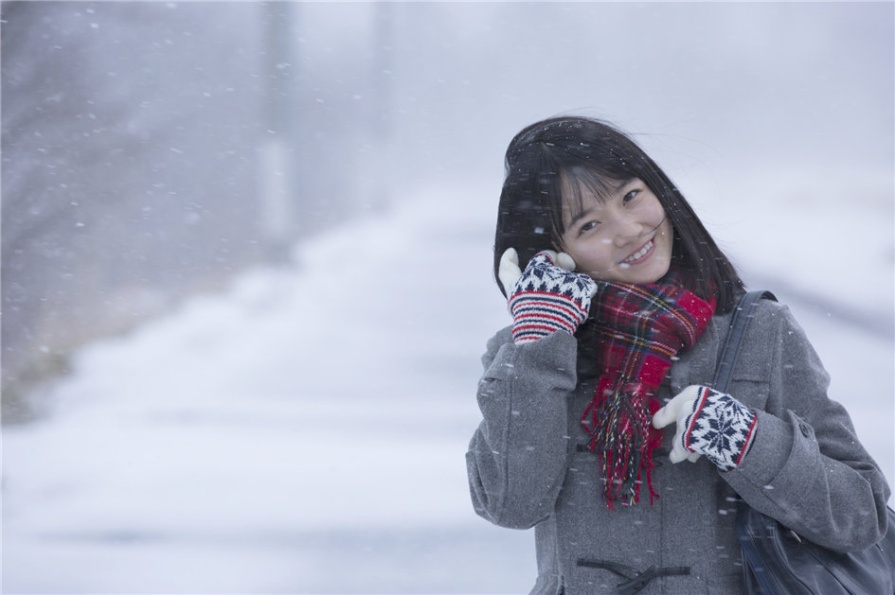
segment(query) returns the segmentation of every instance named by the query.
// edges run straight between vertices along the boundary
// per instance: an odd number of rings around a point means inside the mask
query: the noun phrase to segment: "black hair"
[[[540,121],[524,128],[510,141],[505,160],[506,174],[500,198],[494,249],[494,276],[501,291],[507,295],[498,277],[499,259],[507,248],[516,248],[522,269],[537,251],[545,249],[560,250],[564,226],[562,218],[563,189],[580,187],[567,181],[575,181],[603,196],[608,186],[634,178],[642,180],[657,197],[673,227],[672,265],[689,274],[696,286],[689,288],[705,299],[714,295],[717,301],[716,311],[723,314],[733,308],[737,294],[744,292],[744,285],[734,267],[715,242],[678,189],[652,159],[627,135],[606,122],[578,116],[561,116]]]

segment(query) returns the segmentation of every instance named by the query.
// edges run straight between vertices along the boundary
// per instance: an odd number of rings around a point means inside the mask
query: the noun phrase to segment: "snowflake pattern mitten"
[[[683,447],[690,452],[704,455],[723,471],[729,471],[737,467],[750,448],[757,424],[757,416],[753,411],[728,394],[716,391],[708,387],[698,387],[697,397],[693,402],[692,411],[685,419],[681,438]]]

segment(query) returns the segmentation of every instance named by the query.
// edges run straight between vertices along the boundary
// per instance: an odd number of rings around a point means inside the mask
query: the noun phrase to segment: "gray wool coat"
[[[597,457],[586,448],[587,438],[579,419],[593,395],[597,372],[593,355],[587,353],[586,329],[573,336],[560,332],[535,342],[515,346],[508,327],[489,340],[477,397],[483,418],[470,443],[466,457],[471,494],[476,513],[499,526],[521,529],[535,528],[538,576],[531,594],[613,594],[624,578],[605,566],[614,563],[628,567],[619,572],[642,572],[653,566],[671,575],[654,577],[642,590],[641,594],[726,595],[742,593],[742,567],[734,527],[737,496],[812,541],[837,550],[859,549],[880,540],[885,530],[889,488],[883,474],[859,442],[846,410],[827,396],[828,375],[801,328],[784,305],[762,299],[742,346],[728,392],[759,413],[754,445],[737,469],[724,473],[703,457],[694,463],[671,464],[667,458],[675,425],[665,429],[663,448],[656,453],[652,482],[660,497],[651,505],[645,484],[638,505],[609,510],[602,498]],[[731,316],[715,316],[695,346],[674,363],[658,395],[666,400],[691,384],[710,384]]]

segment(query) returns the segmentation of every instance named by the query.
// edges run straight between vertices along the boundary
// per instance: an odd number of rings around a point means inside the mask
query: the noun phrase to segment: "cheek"
[[[576,263],[576,270],[582,272],[593,275],[608,270],[611,259],[609,256],[610,247],[599,241],[578,245],[567,251]]]
[[[666,218],[662,225],[662,230],[661,230],[663,239],[666,243],[669,251],[673,248],[674,229],[669,220]]]
[[[664,208],[658,198],[654,194],[650,193],[649,199],[642,203],[642,209],[641,213],[647,218],[653,220],[656,227],[661,224],[663,225],[668,222],[667,215]]]

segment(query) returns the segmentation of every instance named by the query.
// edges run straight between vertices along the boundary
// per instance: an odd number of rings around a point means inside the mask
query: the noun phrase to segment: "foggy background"
[[[378,233],[402,239],[400,224],[427,226],[399,255],[431,304],[408,336],[403,313],[376,320],[402,331],[370,349],[394,355],[392,365],[366,370],[366,385],[425,400],[397,375],[420,372],[418,355],[447,337],[462,353],[434,393],[457,391],[439,402],[438,411],[474,407],[477,360],[489,335],[508,320],[490,276],[490,243],[507,142],[519,129],[538,119],[568,112],[606,118],[633,134],[679,186],[752,286],[768,287],[804,309],[867,336],[857,345],[878,345],[873,394],[886,408],[876,422],[891,444],[893,386],[893,163],[895,159],[895,8],[887,3],[479,3],[51,2],[2,2],[2,361],[4,434],[25,437],[64,415],[67,384],[80,352],[98,341],[133,336],[141,327],[177,314],[191,299],[223,295],[252,271],[277,271],[278,279],[315,279],[298,297],[332,284],[372,300],[370,285],[355,286],[350,264],[376,252]],[[501,574],[454,586],[444,577],[444,591],[523,590],[534,561],[512,557],[531,536],[498,537],[476,518],[483,533],[467,532],[457,543],[507,544],[502,568],[521,568],[514,582],[500,582]],[[348,364],[327,366],[294,355],[295,377],[283,382],[301,401],[306,374],[336,393],[344,387],[361,394]],[[294,592],[431,592],[438,589],[385,579],[380,583],[313,583]],[[455,287],[473,279],[490,293],[472,308],[431,264],[448,262],[452,253],[467,255],[470,264],[451,273]],[[321,240],[341,256],[321,272],[309,250]],[[356,328],[335,317],[327,332],[349,344]],[[45,593],[25,570],[18,570],[15,591]],[[6,549],[36,564],[40,558],[5,535]],[[400,549],[380,552],[384,559],[410,555],[416,542],[399,539]],[[468,323],[456,337],[438,327],[445,319]],[[341,551],[318,536],[307,550]],[[27,452],[10,440],[4,463]],[[462,462],[463,444],[437,453]],[[893,454],[883,446],[883,465],[891,480]],[[4,470],[4,501],[17,478]],[[200,580],[190,592],[215,591]],[[394,419],[414,414],[395,407]],[[222,369],[241,364],[210,361]],[[457,431],[471,436],[474,424]],[[78,592],[98,592],[94,583]]]
[[[718,181],[717,191],[693,202],[722,200],[730,187],[754,196],[767,193],[767,171],[781,171],[820,187],[829,175],[859,183],[892,173],[892,17],[890,4],[516,3],[4,2],[2,18],[3,374],[8,418],[29,414],[18,407],[20,390],[65,367],[66,353],[87,339],[119,331],[166,310],[186,295],[219,287],[229,276],[261,260],[283,255],[282,245],[402,199],[412,189],[460,179],[489,181],[478,200],[496,200],[504,148],[514,133],[536,119],[570,111],[607,118],[636,136],[684,189],[706,174]]]

